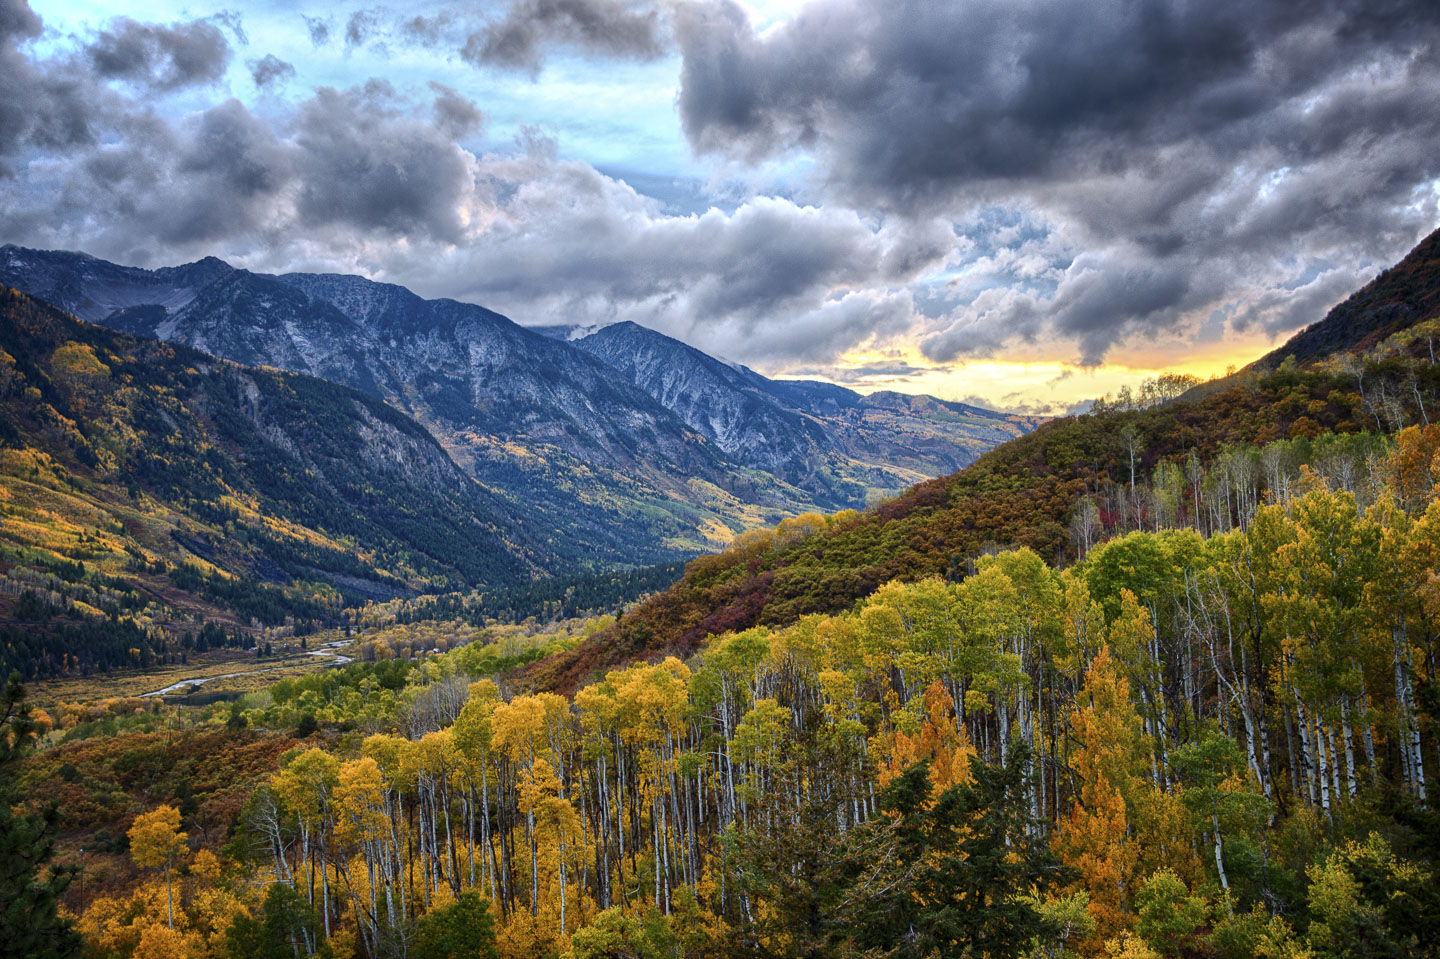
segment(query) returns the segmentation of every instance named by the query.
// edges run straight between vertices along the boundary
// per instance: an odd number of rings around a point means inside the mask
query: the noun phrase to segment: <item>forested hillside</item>
[[[1425,239],[1402,260],[1336,306],[1321,320],[1311,325],[1253,364],[1256,368],[1273,369],[1292,356],[1303,365],[1325,357],[1356,350],[1364,351],[1389,336],[1435,316],[1440,310],[1440,229]]]
[[[1280,481],[1277,462],[1291,478],[1302,461],[1320,468],[1344,441],[1321,436],[1389,432],[1423,420],[1440,399],[1440,371],[1430,364],[1421,340],[1398,350],[1379,350],[1355,371],[1283,369],[1193,402],[1164,402],[1144,408],[1103,408],[1100,412],[1048,422],[1030,434],[999,447],[959,473],[922,484],[873,510],[800,518],[740,539],[731,551],[693,561],[678,584],[624,616],[613,630],[553,662],[538,663],[524,679],[538,688],[572,689],[598,669],[653,655],[691,653],[708,635],[759,625],[784,625],[803,615],[841,611],[893,578],[963,577],[983,552],[1023,545],[1055,565],[1075,559],[1102,531],[1192,524],[1212,530],[1238,525],[1241,511]],[[1262,463],[1261,447],[1286,438],[1294,442],[1268,464]]]

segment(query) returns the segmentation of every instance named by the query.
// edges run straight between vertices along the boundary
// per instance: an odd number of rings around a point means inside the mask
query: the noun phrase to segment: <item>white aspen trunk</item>
[[[535,834],[535,821],[533,809],[526,812],[526,837],[529,848],[531,868],[531,880],[530,911],[532,918],[537,915],[538,907],[538,853]]]
[[[1411,741],[1417,791],[1422,806],[1426,804],[1427,795],[1423,760],[1422,741],[1419,721],[1414,709],[1415,703],[1412,678],[1414,671],[1411,649],[1407,639],[1405,646],[1406,669],[1405,673],[1407,710],[1408,721],[1410,725]]]
[[[1010,740],[1009,727],[1009,707],[1005,702],[1003,696],[997,696],[997,711],[999,723],[999,742],[998,746],[999,756],[999,763],[1002,769],[1006,768],[1008,744]]]
[[[662,844],[659,829],[659,799],[657,795],[652,806],[652,821],[653,849],[655,862],[654,895],[654,903],[657,908],[661,906]]]
[[[418,817],[417,834],[414,838],[419,848],[420,856],[423,902],[426,912],[431,908],[431,889],[428,841],[429,832],[426,824],[427,806],[423,786],[417,782],[417,794],[414,808]],[[411,863],[413,874],[413,853]],[[414,879],[413,875],[406,880]]]
[[[1368,696],[1363,671],[1361,675],[1360,710],[1360,720],[1362,732],[1362,742],[1365,752],[1367,765],[1370,771],[1372,783],[1378,781],[1379,770],[1376,759],[1372,727],[1370,721]]]
[[[1259,723],[1262,753],[1262,773],[1261,780],[1264,793],[1267,800],[1272,799],[1272,787],[1270,777],[1271,751],[1268,730],[1268,721],[1262,707],[1259,716]]]
[[[1295,726],[1288,704],[1284,709],[1287,748],[1292,791],[1295,795],[1300,796],[1302,788],[1298,772],[1298,766],[1295,746],[1297,738]]]
[[[600,896],[603,910],[611,907],[609,853],[610,817],[607,767],[605,754],[601,752],[598,758],[599,769],[598,784],[598,795],[600,818],[599,827],[599,841],[602,863],[602,875],[600,883]]]
[[[566,933],[567,884],[566,865],[566,846],[563,829],[557,829],[558,835],[557,850],[559,859],[558,866],[560,904],[559,915],[560,933],[563,937]]]
[[[1345,746],[1346,778],[1348,800],[1353,803],[1357,795],[1357,781],[1355,769],[1353,741],[1353,733],[1349,723],[1349,694],[1344,694],[1341,698],[1342,738]]]
[[[323,923],[326,939],[330,938],[331,934],[328,877],[328,853],[322,844],[320,856],[320,863],[322,884],[322,907]]]
[[[478,881],[475,857],[476,829],[474,810],[474,794],[473,787],[467,775],[466,792],[461,798],[462,807],[461,815],[465,828],[465,844],[469,877],[467,888],[476,889]]]
[[[1309,732],[1309,722],[1306,712],[1297,692],[1292,688],[1292,694],[1295,698],[1297,717],[1297,724],[1301,745],[1302,770],[1306,785],[1306,789],[1311,805],[1319,805],[1319,794],[1314,773],[1314,759]]]
[[[1228,891],[1228,881],[1223,862],[1222,840],[1218,820],[1218,815],[1212,812],[1212,822],[1214,841],[1214,855],[1219,881],[1223,890]]]
[[[1341,768],[1340,757],[1336,740],[1334,727],[1326,723],[1324,727],[1326,744],[1329,749],[1332,797],[1337,806],[1342,802],[1341,778]]]
[[[1409,733],[1409,715],[1407,695],[1408,687],[1406,680],[1402,658],[1402,646],[1408,644],[1404,627],[1392,628],[1392,660],[1396,701],[1401,727],[1397,742],[1401,752],[1402,774],[1407,788],[1414,789],[1414,767],[1410,752],[1411,744]]]
[[[1046,793],[1045,756],[1043,735],[1036,738],[1035,743],[1036,767],[1040,802],[1044,804]],[[1042,828],[1041,824],[1044,819],[1045,809],[1036,809],[1032,802],[1032,815],[1037,829]],[[1039,683],[1037,683],[1037,701],[1036,710],[1037,714],[1043,717],[1043,703],[1040,699]],[[1043,718],[1040,726],[1044,727]]]

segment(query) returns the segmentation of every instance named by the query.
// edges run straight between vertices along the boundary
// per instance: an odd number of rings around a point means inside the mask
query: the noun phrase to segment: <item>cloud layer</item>
[[[747,163],[800,152],[818,157],[827,195],[899,215],[942,210],[962,218],[981,205],[1000,204],[1036,211],[1056,237],[1053,285],[1013,283],[981,292],[925,344],[935,359],[990,352],[1016,337],[1059,336],[1079,341],[1084,361],[1098,362],[1117,341],[1223,309],[1236,325],[1281,330],[1315,318],[1316,293],[1346,288],[1362,265],[1390,258],[1435,224],[1436,206],[1428,187],[1440,174],[1440,64],[1440,15],[1426,2],[1331,0],[1298,8],[1287,2],[1152,0],[1076,4],[1063,0],[971,0],[959,5],[918,0],[816,0],[784,27],[759,36],[736,3],[719,1],[678,8],[675,31],[684,61],[679,109],[693,147]],[[1329,263],[1334,283],[1307,276],[1317,263]]]
[[[306,85],[305,57],[257,51],[231,72],[246,31],[234,13],[163,25],[122,18],[41,45],[43,23],[25,0],[0,3],[0,201],[8,216],[4,241],[71,247],[155,266],[212,253],[258,269],[345,269],[488,305],[535,324],[633,319],[767,371],[830,364],[863,347],[946,364],[1017,348],[1092,365],[1154,338],[1193,343],[1251,330],[1275,334],[1307,323],[1436,225],[1440,150],[1440,17],[1422,2],[1325,0],[1299,8],[1279,0],[964,0],[813,0],[788,22],[760,31],[733,0],[513,0],[490,9],[342,7],[294,20],[293,29],[317,55],[349,63],[380,47],[435,63],[432,83],[406,86],[360,74],[344,84]],[[472,82],[542,84],[557,57],[571,65],[619,58],[676,64],[678,121],[689,146],[742,194],[707,212],[684,216],[560,150],[552,134],[492,129]]]

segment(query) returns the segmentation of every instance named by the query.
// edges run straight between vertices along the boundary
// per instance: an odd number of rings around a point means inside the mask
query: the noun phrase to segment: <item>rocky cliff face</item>
[[[819,382],[771,380],[747,368],[731,366],[671,338],[631,323],[618,323],[574,340],[574,345],[606,361],[737,461],[779,476],[816,494],[834,509],[863,504],[866,493],[856,489],[899,489],[916,481],[960,469],[985,450],[1034,427],[1036,420],[920,396],[884,392],[865,396],[839,386]]]
[[[802,482],[817,443],[823,440],[815,426],[793,409],[784,408],[745,374],[681,342],[629,322],[615,324],[573,341],[576,347],[603,360],[738,462],[782,476],[792,482]]]

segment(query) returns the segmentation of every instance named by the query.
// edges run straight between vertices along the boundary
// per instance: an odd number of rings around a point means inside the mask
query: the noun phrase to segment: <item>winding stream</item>
[[[286,668],[295,664],[288,664],[266,666],[209,676],[184,679],[157,690],[141,694],[141,699],[175,694],[187,688],[195,688],[215,680],[238,677]],[[346,639],[323,643],[319,649],[307,651],[306,656],[325,657],[334,660],[326,667],[339,667],[352,662],[354,658],[340,654],[339,649],[352,645],[354,639]]]

